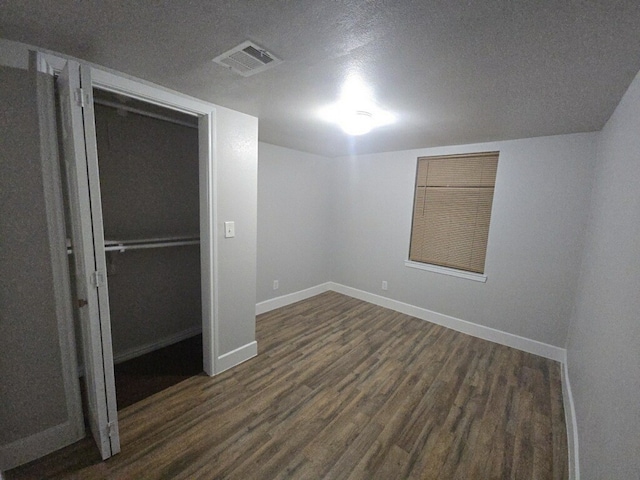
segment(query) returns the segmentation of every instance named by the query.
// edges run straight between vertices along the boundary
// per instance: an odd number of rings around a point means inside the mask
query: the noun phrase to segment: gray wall
[[[575,404],[579,436],[581,475],[582,479],[640,479],[640,109],[640,76],[637,76],[598,138],[597,165],[591,207],[591,215],[587,234],[575,311],[570,325],[567,349],[569,373]]]
[[[258,183],[258,277],[257,284],[258,302],[297,291],[330,281],[331,275],[329,259],[330,243],[334,241],[331,228],[332,183],[331,167],[335,160],[272,145],[259,143]],[[279,290],[273,290],[273,280],[279,280]]]
[[[552,345],[564,347],[577,279],[583,235],[587,218],[587,205],[594,159],[595,134],[578,134],[510,141],[405,151],[337,159],[332,193],[334,216],[328,238],[332,240],[333,281],[447,315]],[[411,268],[404,266],[408,253],[417,156],[422,156],[500,150],[485,271],[488,282],[482,283]],[[388,291],[381,291],[382,280],[388,281]]]
[[[258,119],[223,107],[216,107],[216,135],[215,152],[218,176],[214,191],[216,198],[218,216],[215,220],[217,229],[218,249],[218,351],[218,357],[255,341],[257,210]],[[224,221],[235,221],[235,238],[224,238]]]
[[[187,246],[131,250],[123,253],[115,252],[107,253],[107,265],[113,353],[115,362],[130,358],[138,352],[146,353],[145,348],[158,348],[170,342],[182,339],[187,335],[196,335],[202,327],[199,249],[197,245]]]
[[[113,108],[95,105],[96,130],[105,239],[137,239],[176,235],[199,235],[199,177],[198,130],[168,122],[131,113],[122,116]]]
[[[104,231],[105,239],[141,239],[159,237],[199,235],[199,186],[198,130],[168,122],[131,113],[123,115],[113,108],[95,105],[97,143]],[[196,245],[107,253],[107,266],[113,352],[116,363],[123,354],[127,358],[146,347],[161,346],[196,332],[202,326],[200,279],[200,251]]]
[[[0,127],[0,289],[0,469],[5,469],[30,460],[79,439],[83,434],[79,390],[73,351],[72,322],[64,231],[62,223],[62,202],[54,128],[53,78],[27,70],[0,66]]]
[[[51,265],[40,152],[38,116],[35,92],[35,75],[28,71],[0,67],[2,104],[1,114],[0,161],[0,237],[1,241],[0,258],[0,376],[0,444],[5,444],[64,422],[67,418],[57,326],[53,274]],[[29,405],[28,412],[23,411],[24,405]]]

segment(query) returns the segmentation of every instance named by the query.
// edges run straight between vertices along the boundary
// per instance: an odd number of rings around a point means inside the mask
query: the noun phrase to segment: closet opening
[[[56,121],[61,164],[64,208],[75,333],[81,389],[83,393],[82,412],[103,460],[121,452],[118,411],[172,384],[202,372],[210,376],[216,374],[216,310],[215,163],[215,107],[70,60],[39,53],[34,58],[39,72],[55,76]]]
[[[201,274],[198,117],[100,89],[94,88],[93,93],[102,215],[117,404],[119,410],[203,371]]]

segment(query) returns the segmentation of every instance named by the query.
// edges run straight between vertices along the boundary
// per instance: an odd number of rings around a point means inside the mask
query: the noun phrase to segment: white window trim
[[[484,283],[487,281],[487,276],[484,274],[475,273],[451,268],[435,265],[405,260],[405,266],[416,269],[429,271],[431,272],[453,276],[466,279]]]

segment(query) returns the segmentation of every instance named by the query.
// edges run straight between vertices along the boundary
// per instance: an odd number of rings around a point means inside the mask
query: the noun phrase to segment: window
[[[485,153],[418,158],[409,261],[418,262],[483,274],[499,152],[483,152]]]

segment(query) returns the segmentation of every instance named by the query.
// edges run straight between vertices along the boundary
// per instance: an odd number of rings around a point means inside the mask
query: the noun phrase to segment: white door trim
[[[121,94],[150,103],[194,115],[199,117],[200,196],[200,231],[202,306],[203,356],[203,370],[211,376],[219,372],[216,367],[218,334],[218,319],[217,310],[218,300],[217,263],[217,237],[214,233],[217,216],[216,187],[216,160],[215,155],[216,121],[216,106],[145,82],[129,78],[92,66],[91,71],[93,86],[112,92]]]
[[[216,130],[216,106],[212,104],[175,92],[160,86],[112,72],[90,64],[92,82],[92,86],[108,91],[121,94],[150,103],[191,114],[199,117],[200,192],[200,207],[201,261],[203,316],[202,322],[203,330],[203,369],[210,376],[218,373],[216,365],[218,346],[218,284],[217,280],[218,244],[215,228],[217,217],[217,165],[215,152]],[[54,55],[42,53],[41,57],[50,67],[52,71],[60,71],[68,59]],[[85,62],[79,62],[83,65],[90,65]]]

